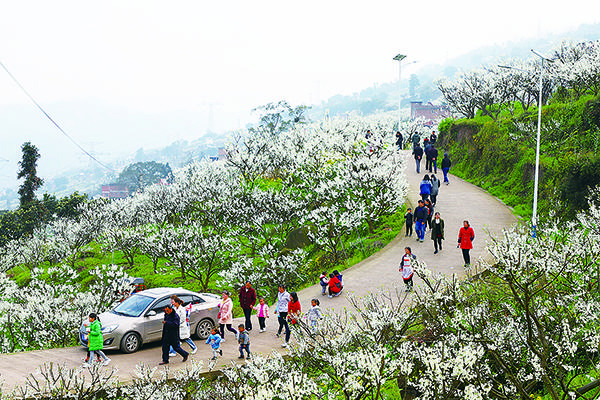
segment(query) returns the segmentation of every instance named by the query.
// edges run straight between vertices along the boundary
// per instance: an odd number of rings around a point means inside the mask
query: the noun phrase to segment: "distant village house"
[[[421,117],[424,121],[424,124],[428,126],[432,126],[436,125],[443,119],[451,116],[450,110],[447,106],[435,105],[431,103],[424,104],[420,101],[411,102],[411,120],[415,120]]]
[[[107,185],[102,185],[102,192],[101,196],[104,198],[113,199],[119,199],[126,198],[130,195],[128,189],[126,185],[118,184],[111,184]]]

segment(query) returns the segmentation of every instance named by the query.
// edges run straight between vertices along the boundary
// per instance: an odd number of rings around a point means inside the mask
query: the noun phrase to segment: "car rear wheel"
[[[196,328],[195,333],[198,338],[202,340],[208,338],[208,337],[211,333],[211,331],[214,326],[213,322],[209,319],[203,319],[197,324]]]
[[[121,343],[121,350],[125,353],[130,354],[128,353],[133,353],[139,350],[141,346],[141,338],[137,333],[133,332],[129,332],[122,338]]]

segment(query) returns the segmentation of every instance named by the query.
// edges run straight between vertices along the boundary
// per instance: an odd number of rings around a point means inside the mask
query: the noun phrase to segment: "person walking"
[[[220,310],[219,314],[218,319],[220,326],[220,333],[222,340],[220,341],[225,342],[225,327],[236,336],[237,340],[238,331],[232,328],[233,318],[233,302],[230,297],[230,293],[225,290],[222,293],[222,302],[220,305]]]
[[[432,131],[431,135],[430,136],[430,142],[432,145],[436,143],[437,139],[437,135],[436,135],[435,131]]]
[[[397,131],[396,134],[396,142],[397,148],[398,150],[402,150],[403,146],[403,137],[400,131]]]
[[[420,174],[420,163],[423,156],[423,150],[419,145],[419,143],[415,143],[417,144],[414,144],[412,153],[414,157],[416,164],[416,172]]]
[[[429,199],[428,199],[424,201],[424,204],[427,209],[428,209],[427,226],[430,230],[432,227],[432,221],[434,214],[434,207],[432,203]]]
[[[420,194],[423,201],[424,201],[429,198],[429,197],[431,193],[431,183],[429,175],[426,174],[423,178],[423,179],[420,183]]]
[[[444,176],[444,182],[447,186],[449,184],[448,175],[449,170],[451,166],[451,161],[449,158],[448,153],[444,153],[444,157],[441,164],[442,169]]]
[[[425,168],[427,171],[431,172],[431,161],[430,150],[432,146],[431,145],[429,142],[429,141],[426,137],[426,139],[424,142],[424,154],[426,159],[426,163]]]
[[[266,318],[269,318],[268,309],[269,307],[265,300],[261,297],[259,300],[259,304],[253,307],[257,311],[257,315],[259,323],[260,330],[259,333],[261,333],[265,332],[266,328]]]
[[[406,213],[404,217],[405,219],[405,226],[406,232],[405,236],[408,237],[408,236],[412,236],[413,230],[413,221],[414,221],[413,217],[412,208],[408,208]]]
[[[179,316],[174,310],[172,305],[167,305],[164,310],[164,314],[162,338],[162,361],[159,365],[169,364],[169,350],[171,345],[175,351],[183,357],[182,362],[187,361],[189,354],[180,347],[179,327],[180,325]]]
[[[417,237],[417,241],[423,242],[425,233],[426,226],[428,215],[428,208],[424,204],[423,200],[418,200],[418,206],[415,210],[414,216],[415,222],[415,230]]]
[[[255,291],[252,287],[250,281],[246,281],[245,285],[240,288],[239,295],[239,299],[240,305],[243,310],[245,317],[245,328],[249,333],[252,329],[252,325],[251,318],[252,311],[257,299]]]
[[[250,341],[249,332],[245,328],[244,324],[239,324],[238,327],[239,332],[238,337],[239,349],[240,355],[237,359],[244,359],[244,355],[243,351],[246,350],[247,356],[246,354],[246,359],[251,359],[250,345]]]
[[[460,228],[458,238],[458,243],[457,248],[461,248],[465,264],[464,265],[465,268],[469,268],[471,260],[470,259],[470,251],[473,247],[472,242],[475,238],[474,231],[466,219],[463,223],[463,227]]]
[[[278,287],[278,296],[276,308],[275,312],[278,316],[279,327],[276,336],[280,337],[283,328],[285,328],[286,341],[283,346],[286,347],[289,340],[290,331],[289,326],[287,320],[288,309],[288,305],[291,299],[290,295],[283,284]]]
[[[429,154],[430,160],[429,167],[429,171],[431,174],[433,168],[434,171],[432,172],[437,173],[437,166],[438,152],[437,147],[436,149],[433,143],[430,146],[428,154]]]
[[[414,274],[414,271],[412,266],[412,262],[415,257],[412,254],[411,247],[405,247],[405,254],[403,255],[401,263],[399,267],[399,271],[402,275],[403,280],[406,286],[405,292],[410,292],[413,288],[413,283],[412,279]]]
[[[179,315],[180,325],[179,334],[181,343],[185,342],[189,345],[192,350],[191,354],[195,354],[197,351],[197,347],[191,339],[190,336],[191,336],[189,320],[186,309],[183,305],[184,302],[177,295],[171,295],[171,304],[173,305],[175,312]],[[175,351],[171,346],[169,356],[177,356]]]
[[[220,335],[218,334],[217,329],[216,327],[213,327],[211,331],[211,335],[209,335],[206,341],[206,344],[210,344],[212,350],[213,356],[210,360],[216,360],[217,356],[218,352],[222,357],[223,353],[220,348],[220,344],[222,340]]]
[[[310,323],[313,333],[316,333],[318,329],[318,323],[322,318],[322,311],[320,307],[320,301],[314,297],[311,301],[311,307],[307,314],[307,318]]]
[[[86,330],[89,329],[88,338],[88,356],[86,360],[82,365],[84,368],[89,367],[94,359],[95,354],[103,359],[104,362],[103,365],[108,365],[112,360],[106,356],[103,351],[103,337],[101,324],[98,318],[96,313],[90,313],[88,317],[89,324],[86,328]]]
[[[413,149],[419,145],[421,139],[419,133],[416,132],[412,135],[411,140],[413,145]]]
[[[442,250],[442,240],[444,240],[444,220],[440,218],[440,213],[436,211],[435,216],[432,224],[431,233],[431,238],[434,243],[434,254],[438,254],[438,246],[440,251]]]
[[[439,192],[440,185],[440,181],[436,176],[432,174],[430,179],[431,185],[431,191],[430,196],[432,204],[433,205],[435,206],[437,201],[437,197]]]

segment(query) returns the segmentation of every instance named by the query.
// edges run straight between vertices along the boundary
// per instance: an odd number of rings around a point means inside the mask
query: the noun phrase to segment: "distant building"
[[[424,105],[421,101],[411,102],[411,119],[414,120],[421,118],[425,121],[425,125],[431,126],[436,125],[443,119],[451,116],[450,109],[446,106],[440,106],[431,104],[430,102]]]
[[[226,160],[228,159],[228,155],[226,149],[224,148],[218,148],[218,160]]]
[[[126,185],[118,184],[111,184],[107,185],[102,185],[102,192],[101,197],[111,199],[117,199],[126,198],[130,195],[128,189]]]

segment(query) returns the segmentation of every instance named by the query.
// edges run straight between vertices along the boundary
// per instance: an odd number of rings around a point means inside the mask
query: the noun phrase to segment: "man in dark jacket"
[[[419,173],[420,173],[420,162],[422,158],[423,154],[423,149],[419,146],[418,142],[414,147],[413,150],[412,155],[413,153],[416,163],[416,172]]]
[[[415,231],[417,235],[417,241],[424,242],[425,231],[429,214],[429,210],[424,204],[423,200],[418,200],[418,206],[415,210],[414,214],[415,226]]]
[[[244,311],[245,319],[245,329],[248,331],[252,331],[251,313],[256,302],[256,295],[255,290],[251,286],[251,284],[248,280],[240,290],[239,295],[239,299],[240,305]]]
[[[403,137],[400,131],[397,131],[396,134],[396,144],[398,148],[398,150],[402,150],[403,144]]]
[[[176,352],[183,357],[183,362],[186,362],[189,354],[180,347],[180,339],[179,335],[180,321],[178,314],[173,309],[171,305],[169,305],[164,309],[164,314],[162,338],[162,360],[159,365],[169,364],[169,352],[171,345],[175,352]]]
[[[432,143],[429,149],[429,160],[430,158],[429,167],[429,171],[431,174],[433,168],[435,173],[437,174],[437,165],[438,151]]]
[[[449,184],[448,175],[449,170],[451,166],[451,161],[449,158],[447,153],[444,153],[444,157],[441,165],[444,176],[444,183]]]

